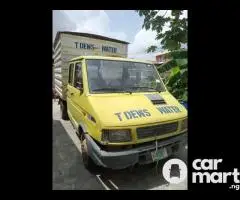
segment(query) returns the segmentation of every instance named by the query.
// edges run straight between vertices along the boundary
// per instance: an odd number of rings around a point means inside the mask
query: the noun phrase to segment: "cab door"
[[[74,120],[78,125],[80,121],[84,121],[84,116],[85,118],[86,113],[83,108],[84,100],[85,97],[83,87],[83,83],[82,66],[82,62],[80,61],[75,63],[74,68],[73,84],[70,89],[69,91],[70,99],[71,97],[72,111],[72,116]]]

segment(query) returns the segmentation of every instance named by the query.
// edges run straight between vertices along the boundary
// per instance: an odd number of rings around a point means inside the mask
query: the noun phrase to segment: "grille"
[[[178,122],[172,122],[174,123],[170,123],[158,125],[149,127],[137,128],[137,135],[138,139],[142,139],[150,137],[158,136],[177,131],[178,127]]]

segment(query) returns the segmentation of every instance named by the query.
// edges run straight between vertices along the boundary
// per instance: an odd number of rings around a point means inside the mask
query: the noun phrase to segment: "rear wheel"
[[[68,116],[67,109],[67,105],[65,101],[61,101],[60,104],[61,114],[61,118],[64,120],[68,120],[69,119]]]

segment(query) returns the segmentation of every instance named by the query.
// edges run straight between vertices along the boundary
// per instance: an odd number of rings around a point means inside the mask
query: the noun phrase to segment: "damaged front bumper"
[[[136,147],[131,149],[114,152],[104,151],[106,150],[101,149],[91,137],[87,134],[86,135],[88,150],[89,155],[97,165],[108,168],[115,169],[123,169],[134,165],[138,163],[141,164],[145,164],[152,163],[153,161],[151,154],[156,148],[158,149],[165,148],[167,152],[168,157],[176,153],[183,147],[187,144],[187,134],[186,132],[179,135],[164,139],[160,140],[157,141],[157,146],[155,142],[147,143]]]

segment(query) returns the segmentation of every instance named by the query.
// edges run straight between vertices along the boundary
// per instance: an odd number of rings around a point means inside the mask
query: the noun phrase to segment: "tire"
[[[81,142],[81,146],[82,160],[85,167],[87,169],[92,172],[97,169],[97,166],[92,159],[88,154],[88,152],[87,143],[85,138],[84,138],[79,142]]]
[[[186,150],[185,145],[181,145],[179,148],[179,150],[171,156],[171,157],[180,159],[185,162],[187,163],[187,148]]]
[[[66,102],[62,101],[60,103],[61,114],[61,118],[64,120],[68,120],[69,119],[67,111],[67,106]]]

